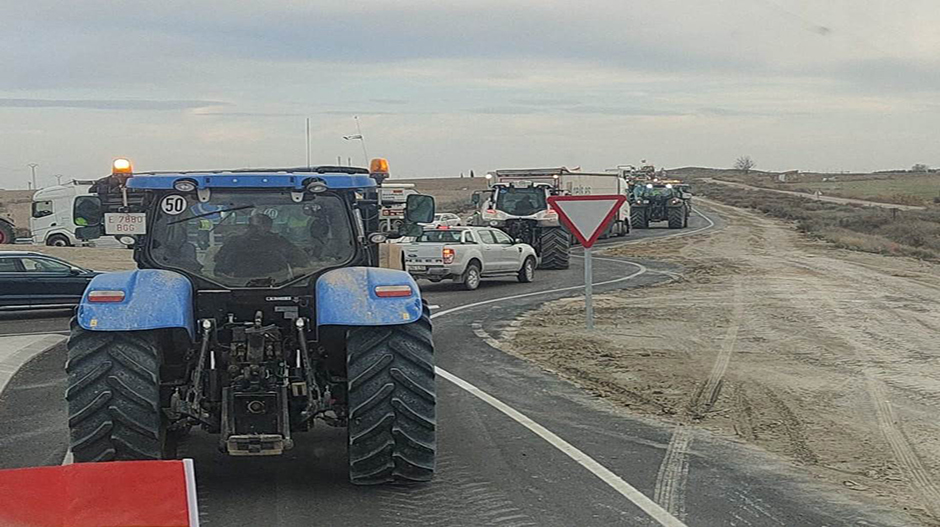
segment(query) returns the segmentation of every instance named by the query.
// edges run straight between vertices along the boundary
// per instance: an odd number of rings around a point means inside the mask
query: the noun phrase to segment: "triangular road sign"
[[[590,248],[612,220],[616,212],[627,199],[622,195],[582,195],[580,196],[553,196],[548,198],[548,202],[558,214],[560,220],[574,235],[585,248]]]

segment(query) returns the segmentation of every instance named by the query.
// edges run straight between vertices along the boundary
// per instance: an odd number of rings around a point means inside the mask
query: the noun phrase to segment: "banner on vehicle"
[[[168,461],[137,461],[72,464],[61,466],[0,470],[0,526],[33,527],[65,526],[72,527],[198,527],[199,523],[192,459]]]

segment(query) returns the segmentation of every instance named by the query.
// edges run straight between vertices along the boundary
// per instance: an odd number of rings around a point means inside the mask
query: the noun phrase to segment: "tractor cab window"
[[[534,214],[547,208],[545,195],[545,191],[539,188],[522,188],[505,187],[497,189],[496,209],[513,215],[524,216]]]
[[[313,196],[300,203],[292,202],[289,193],[215,191],[207,203],[201,203],[192,196],[174,195],[163,197],[156,210],[152,237],[151,256],[160,267],[178,269],[228,287],[277,287],[324,269],[343,265],[355,256],[355,237],[347,207],[339,197],[327,194]]]

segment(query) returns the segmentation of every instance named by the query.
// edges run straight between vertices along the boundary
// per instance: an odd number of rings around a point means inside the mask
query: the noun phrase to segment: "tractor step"
[[[226,441],[226,450],[229,455],[236,456],[265,456],[280,455],[286,450],[292,447],[291,441],[278,434],[247,434],[243,435],[231,435]]]

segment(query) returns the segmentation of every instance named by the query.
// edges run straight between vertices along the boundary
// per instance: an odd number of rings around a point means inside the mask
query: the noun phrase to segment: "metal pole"
[[[354,116],[356,122],[357,128],[357,133],[359,134],[360,138],[361,145],[363,150],[365,166],[369,166],[369,159],[366,148],[364,136],[362,134],[358,116]]]
[[[311,167],[311,160],[310,137],[310,119],[306,117],[306,165],[308,169]]]
[[[36,190],[36,169],[39,165],[36,163],[30,163],[27,165],[31,170],[32,184],[32,188]]]
[[[593,330],[594,326],[594,319],[592,295],[592,283],[593,279],[592,260],[592,249],[586,247],[584,251],[585,259],[585,264],[584,268],[585,274],[585,295],[586,317],[586,326],[588,330]]]

